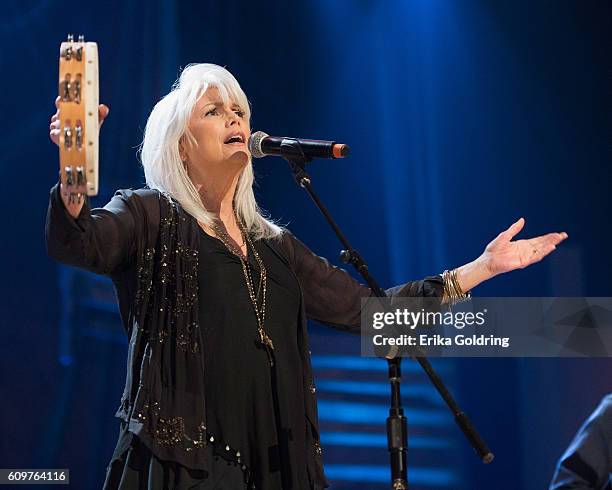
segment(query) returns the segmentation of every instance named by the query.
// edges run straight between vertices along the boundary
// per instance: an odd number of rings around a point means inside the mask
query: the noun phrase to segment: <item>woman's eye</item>
[[[219,114],[218,108],[215,108],[211,109],[205,113],[205,116],[212,115],[210,114],[215,115]],[[245,113],[240,109],[234,109],[234,111],[238,116],[239,117],[244,117]]]

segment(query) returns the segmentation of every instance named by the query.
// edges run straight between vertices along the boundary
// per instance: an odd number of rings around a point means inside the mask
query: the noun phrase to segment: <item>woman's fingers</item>
[[[104,104],[100,104],[98,110],[100,127],[108,115],[110,111],[109,107]]]
[[[534,238],[529,241],[531,245],[536,248],[545,246],[550,245],[556,246],[557,245],[568,237],[567,233],[563,232],[559,233],[551,233]]]
[[[554,251],[556,247],[554,245],[550,245],[539,249],[531,255],[530,259],[526,265],[527,266],[540,261],[549,254],[553,251]]]
[[[50,123],[49,127],[50,133],[56,134],[55,133],[59,134],[61,126],[60,127],[60,122],[61,121],[57,120],[51,123]]]
[[[512,239],[515,235],[519,233],[524,226],[525,222],[525,219],[521,217],[521,218],[511,225],[508,229],[501,233],[506,239]]]
[[[61,122],[59,119],[59,108],[56,113],[52,115],[51,120],[49,127],[49,136],[52,142],[59,145],[59,141]],[[58,102],[59,96],[56,100],[56,107]]]
[[[494,241],[496,243],[502,242],[509,241],[517,234],[518,234],[525,224],[525,220],[521,217],[507,229],[503,231],[498,235]]]
[[[59,141],[60,133],[61,122],[59,119],[59,110],[60,96],[57,96],[54,102],[55,103],[56,111],[51,117],[51,122],[49,126],[50,131],[49,132],[49,136],[51,140],[54,144],[59,145]]]
[[[49,132],[49,136],[51,140],[54,144],[59,145],[60,130],[58,129],[53,129]]]
[[[55,101],[56,106],[58,109],[51,117],[50,130],[54,129],[58,129],[61,127],[61,123],[59,120],[59,103],[60,97],[58,96]],[[109,107],[104,104],[100,104],[98,108],[99,121],[100,126],[108,115],[110,111]]]
[[[526,266],[541,260],[556,249],[558,244],[567,238],[568,234],[564,231],[559,233],[552,233],[527,240],[526,241],[530,250],[526,252],[529,258]]]

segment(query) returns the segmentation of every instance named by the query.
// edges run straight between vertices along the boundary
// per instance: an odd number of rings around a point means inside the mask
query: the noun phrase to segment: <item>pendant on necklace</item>
[[[263,329],[260,329],[259,334],[260,332],[260,339],[262,343],[263,344],[269,346],[271,350],[274,350],[274,346],[272,341],[271,339]]]
[[[274,358],[273,354],[274,348],[273,343],[269,336],[261,328],[259,331],[261,344],[263,345],[268,355],[270,366],[273,367],[274,365]]]

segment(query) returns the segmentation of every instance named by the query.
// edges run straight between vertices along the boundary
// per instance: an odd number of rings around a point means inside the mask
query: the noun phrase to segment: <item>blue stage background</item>
[[[73,489],[99,489],[117,437],[118,423],[113,417],[123,389],[126,346],[108,282],[58,265],[46,256],[43,231],[49,189],[57,179],[58,153],[47,134],[56,94],[59,44],[70,32],[98,42],[100,53],[100,98],[111,110],[101,132],[101,192],[93,204],[104,205],[117,188],[140,187],[144,180],[135,154],[150,110],[189,62],[211,62],[226,66],[238,79],[253,104],[253,127],[274,134],[339,140],[352,146],[351,158],[343,161],[318,161],[311,166],[314,187],[384,287],[442,271],[475,259],[491,239],[523,215],[527,223],[519,238],[564,230],[570,235],[554,254],[532,267],[498,277],[472,291],[479,296],[611,296],[610,197],[612,142],[612,5],[606,1],[513,2],[466,0],[461,2],[336,0],[245,2],[109,0],[105,2],[25,1],[4,1],[1,35],[2,192],[5,226],[2,243],[2,334],[0,361],[2,403],[0,455],[2,468],[70,468]],[[410,426],[409,475],[414,488],[546,489],[557,459],[585,417],[612,387],[611,359],[457,359],[434,363],[497,456],[490,466],[481,465],[415,364],[405,360],[404,391]],[[312,324],[313,363],[317,372],[324,461],[334,489],[388,488],[384,428],[386,394],[384,361],[359,360],[358,339]],[[256,162],[259,203],[319,254],[338,264],[339,244],[306,195],[293,182],[284,160],[271,158]]]

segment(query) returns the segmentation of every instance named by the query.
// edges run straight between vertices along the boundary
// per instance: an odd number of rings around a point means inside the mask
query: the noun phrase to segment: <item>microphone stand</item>
[[[391,476],[391,489],[396,490],[408,490],[407,469],[407,420],[401,402],[400,388],[401,378],[401,357],[387,358],[388,366],[388,375],[391,391],[391,404],[386,424],[388,448],[390,454]],[[377,297],[387,297],[385,291],[381,289],[370,273],[367,265],[359,253],[350,244],[322,202],[312,189],[310,177],[305,170],[305,166],[313,159],[304,154],[299,141],[287,138],[281,144],[282,157],[289,163],[294,179],[298,185],[306,190],[337,236],[344,247],[340,254],[342,262],[351,264],[363,278]],[[415,355],[412,358],[418,362],[452,413],[456,422],[482,461],[486,465],[493,460],[494,456],[469,419],[456,402],[425,356]]]

